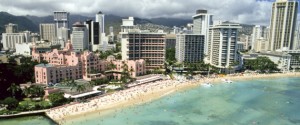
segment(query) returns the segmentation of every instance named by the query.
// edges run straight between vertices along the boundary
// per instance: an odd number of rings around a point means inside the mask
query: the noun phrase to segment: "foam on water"
[[[67,125],[118,125],[194,125],[205,124],[222,125],[226,124],[235,125],[245,124],[249,125],[256,124],[276,124],[293,125],[300,124],[300,82],[299,84],[300,78],[282,78],[278,79],[268,79],[245,81],[237,81],[232,84],[219,84],[209,88],[202,87],[200,86],[196,88],[170,94],[162,98],[145,104],[118,109],[104,116],[99,115],[99,113],[88,114],[78,118],[67,121]]]

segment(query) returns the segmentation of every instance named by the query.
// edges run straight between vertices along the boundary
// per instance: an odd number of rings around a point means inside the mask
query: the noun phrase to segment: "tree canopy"
[[[62,92],[58,92],[60,93],[55,93],[49,94],[48,98],[54,107],[55,106],[60,105],[66,102],[68,100],[64,97],[64,93]]]
[[[246,60],[244,64],[244,69],[255,70],[257,70],[263,72],[267,72],[278,71],[277,64],[276,64],[267,57],[257,57],[256,59],[252,60]]]
[[[169,63],[173,62],[174,64],[176,62],[175,53],[176,52],[175,48],[170,48],[166,50],[166,59]]]

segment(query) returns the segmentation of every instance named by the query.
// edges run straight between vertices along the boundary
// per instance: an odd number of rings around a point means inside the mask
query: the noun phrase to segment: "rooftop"
[[[53,67],[53,65],[49,64],[39,64],[34,67]]]

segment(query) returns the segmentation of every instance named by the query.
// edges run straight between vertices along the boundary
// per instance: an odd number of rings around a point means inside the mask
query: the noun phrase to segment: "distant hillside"
[[[33,22],[27,18],[23,16],[15,16],[10,14],[6,12],[0,12],[0,33],[3,34],[1,33],[5,32],[5,25],[8,25],[6,24],[11,23],[18,24],[18,27],[19,31],[29,30],[35,32],[39,31],[38,30],[38,26]]]
[[[35,32],[39,32],[39,24],[42,23],[54,23],[52,15],[40,17],[36,16],[29,15],[23,16],[15,16],[5,12],[0,12],[0,32],[3,32],[5,29],[5,25],[9,23],[14,23],[19,25],[19,30],[29,30]],[[168,27],[179,26],[184,26],[188,23],[192,23],[192,20],[181,19],[173,18],[159,18],[145,19],[137,17],[135,17],[135,24],[137,24],[146,25],[143,27],[147,27],[147,25],[152,24],[154,24],[149,26],[161,27],[165,27],[164,26]],[[109,31],[109,27],[112,26],[114,27],[114,31],[116,34],[121,31],[120,30],[120,26],[122,22],[122,19],[128,18],[129,17],[124,17],[108,14],[109,15],[105,15],[105,32],[108,33]],[[89,19],[95,20],[95,17],[91,17],[79,15],[75,15],[71,14],[70,17],[70,28],[75,22],[79,21],[83,22]]]
[[[185,26],[189,23],[193,23],[192,22],[191,18],[190,20],[185,19],[173,18],[151,18],[153,19],[148,19],[154,24],[162,25],[170,27],[176,26],[180,27],[178,26]]]
[[[239,32],[240,36],[242,34],[248,35],[251,35],[253,31],[253,27],[256,25],[243,24],[239,24],[243,27],[240,29],[239,28]]]

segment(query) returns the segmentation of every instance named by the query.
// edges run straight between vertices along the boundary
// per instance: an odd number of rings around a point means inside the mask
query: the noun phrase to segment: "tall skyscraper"
[[[257,26],[253,27],[253,31],[251,35],[252,35],[251,50],[253,50],[255,52],[267,51],[269,50],[270,42],[269,44],[270,34],[270,28],[268,27],[263,26],[259,25],[255,25]]]
[[[99,45],[100,43],[100,31],[99,22],[94,22],[93,20],[89,20],[84,23],[86,24],[89,31],[89,43],[92,45]]]
[[[88,42],[88,31],[85,25],[84,25],[80,22],[76,22],[75,24],[74,22],[72,29],[73,27],[73,30],[71,36],[71,42],[73,46],[73,49],[76,51],[82,51],[87,50],[89,45]]]
[[[56,26],[56,30],[57,30],[62,27],[69,28],[69,12],[63,11],[55,11],[54,14],[54,19]]]
[[[55,24],[40,24],[40,35],[41,39],[46,40],[48,40],[52,42],[56,37],[56,33]]]
[[[208,58],[209,62],[209,63],[217,67],[222,69],[225,68],[229,68],[237,59],[237,45],[238,33],[238,29],[242,27],[238,24],[226,22],[227,23],[223,22],[222,24],[215,25],[210,28],[209,33]]]
[[[204,58],[204,41],[205,43],[204,35],[186,34],[177,34],[176,37],[176,52],[175,56],[178,62],[182,63],[183,62],[193,63],[202,62]]]
[[[274,51],[278,51],[290,50],[294,49],[294,36],[296,25],[297,16],[298,8],[298,2],[295,0],[275,0],[277,1],[273,3],[271,20],[270,31],[269,50]]]
[[[19,25],[10,23],[7,25],[5,25],[6,33],[17,33],[18,31],[18,26]]]
[[[105,24],[105,20],[104,16],[105,16],[100,10],[96,15],[96,22],[100,23],[99,24],[100,33],[105,33],[105,27],[104,22]]]
[[[299,22],[298,20],[297,25],[294,36],[294,49],[292,50],[300,50],[300,20]]]
[[[193,34],[205,35],[203,36],[205,36],[205,44],[204,51],[206,55],[208,51],[208,40],[207,38],[209,34],[208,35],[209,31],[210,24],[211,26],[213,23],[213,15],[207,13],[207,10],[197,10],[196,13],[197,14],[193,16]]]
[[[142,31],[136,28],[133,17],[129,17],[128,19],[123,19],[123,22],[121,26],[121,33],[120,31],[121,38],[122,60],[135,60],[142,59],[146,60],[146,69],[151,70],[158,68],[159,69],[163,67],[164,65],[165,59],[166,35],[165,33],[161,32],[156,32]]]

